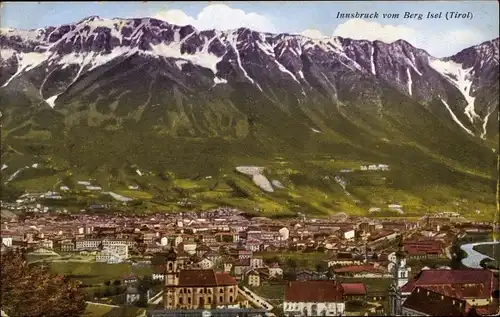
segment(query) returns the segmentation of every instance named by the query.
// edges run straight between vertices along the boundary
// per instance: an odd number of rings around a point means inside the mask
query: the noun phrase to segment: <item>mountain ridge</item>
[[[262,164],[286,185],[300,187],[306,185],[355,206],[357,200],[371,203],[374,198],[359,198],[368,195],[365,180],[349,180],[363,185],[351,190],[359,199],[348,198],[334,185],[325,183],[324,175],[338,170],[334,161],[377,163],[390,163],[393,170],[381,188],[392,193],[436,186],[450,187],[459,196],[473,184],[479,190],[487,192],[492,179],[491,148],[497,148],[498,123],[498,39],[465,49],[445,59],[438,59],[402,40],[391,43],[361,41],[335,37],[319,40],[296,35],[261,33],[244,28],[227,31],[199,31],[191,26],[180,27],[155,19],[104,20],[94,17],[77,23],[27,32],[0,32],[0,91],[2,119],[2,159],[9,167],[2,176],[39,161],[53,168],[51,176],[72,173],[100,178],[102,184],[140,182],[132,166],[137,166],[154,174],[176,174],[175,178],[194,178],[207,174],[227,184],[235,184],[221,176],[231,174],[237,165]],[[254,200],[264,199],[243,185],[239,178],[238,194],[243,190]],[[290,198],[277,197],[265,195],[268,205],[274,200],[286,207]],[[22,184],[28,179],[15,178],[11,185]],[[401,172],[408,175],[406,180],[400,179]]]

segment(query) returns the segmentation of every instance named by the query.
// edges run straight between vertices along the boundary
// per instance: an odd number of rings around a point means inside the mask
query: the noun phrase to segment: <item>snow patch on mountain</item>
[[[408,84],[407,82],[408,88],[408,92],[411,97],[412,95],[412,80],[411,73],[409,68],[406,68],[406,72],[408,80]]]
[[[18,52],[12,49],[1,49],[0,52],[0,59],[7,60],[9,59],[16,54]]]
[[[376,68],[375,70],[374,56],[375,48],[372,44],[371,49],[370,61],[371,65],[371,71],[373,75],[376,75]]]
[[[441,99],[442,102],[446,107],[450,113],[450,114],[455,122],[463,129],[469,134],[473,136],[474,136],[473,132],[464,126],[462,122],[458,119],[451,109],[447,102],[445,100]]]
[[[252,166],[239,166],[235,168],[237,169],[235,170],[243,174],[251,176],[255,175],[260,174],[264,171],[264,167]]]
[[[47,60],[48,53],[28,52],[30,53],[23,53],[19,57],[17,53],[16,56],[18,63],[18,68],[15,74],[11,77],[7,81],[2,87],[6,87],[12,80],[18,76],[23,72],[28,71],[34,68],[42,63]]]
[[[222,84],[227,83],[227,80],[216,76],[215,78],[214,76],[214,84],[215,82],[214,86],[218,84]]]
[[[274,192],[274,189],[269,181],[263,174],[252,175],[252,179],[255,185],[256,185],[263,190],[267,192]]]
[[[134,50],[130,50],[130,48],[126,47],[115,47],[110,53],[106,54],[99,54],[95,56],[94,57],[92,61],[92,65],[89,70],[90,71],[109,62],[118,57],[126,55],[130,56],[131,55],[136,52]]]
[[[55,102],[58,96],[59,95],[55,95],[45,100],[46,103],[52,108],[56,107],[55,106]]]
[[[182,66],[187,64],[188,62],[184,60],[177,60],[175,63],[179,70],[182,70]]]
[[[473,67],[466,69],[463,68],[461,64],[456,63],[452,61],[443,61],[438,59],[434,59],[429,61],[429,65],[438,72],[461,92],[465,99],[467,103],[467,105],[464,112],[473,124],[475,118],[480,117],[476,114],[474,106],[475,98],[471,96],[472,91],[471,90],[472,85],[471,74]]]
[[[486,128],[487,128],[488,121],[489,117],[493,112],[493,110],[490,112],[484,117],[483,122],[483,127],[482,125],[483,130],[482,134],[479,136],[483,139],[485,139],[487,132]]]
[[[243,71],[244,76],[253,84],[256,85],[261,92],[263,91],[259,84],[254,81],[248,74],[244,67],[243,67],[239,52],[237,48],[237,35],[233,33],[228,36],[227,41],[228,39],[229,44],[233,49],[234,50],[239,68]]]
[[[187,60],[193,64],[205,68],[210,69],[215,75],[217,72],[216,64],[220,62],[222,58],[203,50],[199,51],[194,54],[181,54],[181,43],[172,42],[171,44],[162,43],[155,45],[151,44],[152,51],[158,56],[164,57],[177,58]]]

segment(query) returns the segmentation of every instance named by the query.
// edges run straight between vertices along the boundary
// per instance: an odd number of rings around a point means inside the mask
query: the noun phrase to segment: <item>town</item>
[[[20,216],[6,209],[2,210],[2,253],[12,249],[22,249],[31,263],[44,263],[55,273],[80,280],[85,291],[88,310],[121,310],[120,316],[200,316],[201,311],[207,316],[341,316],[423,315],[427,316],[490,315],[498,312],[498,255],[498,243],[490,242],[493,224],[472,222],[454,213],[443,213],[424,216],[417,220],[350,217],[344,214],[318,220],[304,216],[299,219],[273,219],[262,217],[251,217],[235,209],[222,207],[210,211],[150,215],[141,217],[91,212],[72,214],[61,212],[30,212]]]

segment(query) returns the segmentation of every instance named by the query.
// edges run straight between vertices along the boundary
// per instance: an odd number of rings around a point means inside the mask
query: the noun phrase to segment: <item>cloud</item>
[[[389,43],[402,39],[410,43],[416,47],[424,49],[436,57],[442,57],[449,56],[456,53],[466,47],[478,44],[483,41],[489,40],[481,32],[472,29],[468,29],[438,32],[426,32],[402,25],[392,25],[388,24],[384,25],[376,22],[359,19],[351,19],[337,26],[333,32],[333,36],[340,36],[358,40],[363,39],[373,41],[377,40]]]
[[[197,18],[186,15],[182,10],[167,10],[159,12],[152,17],[163,20],[173,24],[184,26],[185,25],[192,25],[201,30],[213,29],[222,30],[228,30],[242,27],[246,27],[259,32],[276,32],[276,29],[272,22],[266,17],[257,13],[252,12],[248,13],[239,9],[234,9],[224,4],[214,4],[206,6],[196,17]]]
[[[334,36],[348,37],[349,38],[358,40],[363,39],[372,41],[377,40],[390,43],[400,39],[404,39],[408,41],[410,39],[415,40],[417,32],[413,29],[402,25],[394,26],[396,25],[382,25],[376,22],[363,20],[364,19],[351,19],[336,27],[333,33]]]
[[[300,33],[301,35],[314,39],[321,39],[326,37],[326,36],[322,34],[322,32],[316,29],[308,29]]]

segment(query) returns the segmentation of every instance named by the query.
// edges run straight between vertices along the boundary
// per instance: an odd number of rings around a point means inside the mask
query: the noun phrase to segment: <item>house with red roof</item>
[[[462,269],[452,270],[430,269],[428,270],[423,270],[413,279],[409,281],[400,288],[402,313],[406,310],[414,311],[418,305],[414,305],[412,301],[428,297],[430,302],[437,296],[443,297],[442,306],[445,302],[458,303],[460,300],[463,304],[461,308],[464,313],[468,313],[473,307],[476,314],[483,315],[493,314],[497,313],[499,305],[498,297],[492,294],[498,294],[499,284],[498,278],[493,271],[482,269]],[[428,316],[441,316],[441,310],[437,310],[433,313],[421,311],[419,312]],[[451,311],[456,312],[457,309],[453,303],[452,307],[446,307]],[[410,298],[414,299],[407,303]],[[426,295],[420,294],[423,291]]]
[[[341,284],[343,291],[343,297],[345,302],[352,301],[366,301],[367,291],[366,287],[364,283],[341,283]]]
[[[317,280],[315,281],[292,281],[287,284],[285,290],[285,296],[283,306],[283,311],[285,316],[339,316],[344,315],[345,310],[344,295],[344,290],[341,284],[330,280]]]
[[[419,241],[404,241],[404,247],[408,259],[419,259],[436,258],[443,257],[444,255],[443,247],[440,241],[436,240],[423,240]]]

